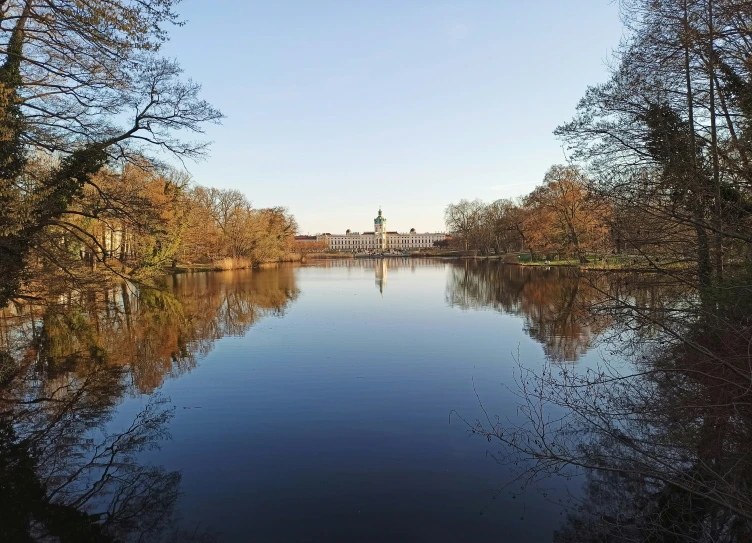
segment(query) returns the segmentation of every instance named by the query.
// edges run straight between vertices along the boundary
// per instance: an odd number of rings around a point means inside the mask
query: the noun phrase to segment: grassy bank
[[[652,263],[647,259],[643,257],[624,255],[612,255],[607,257],[593,256],[588,256],[585,262],[581,262],[577,259],[535,260],[531,260],[529,253],[519,255],[506,255],[505,262],[522,266],[536,266],[549,267],[553,266],[568,267],[575,267],[582,270],[603,270],[626,271],[656,271],[656,264],[665,269],[671,268],[680,269],[685,267],[687,263],[669,263],[656,258],[656,263]]]

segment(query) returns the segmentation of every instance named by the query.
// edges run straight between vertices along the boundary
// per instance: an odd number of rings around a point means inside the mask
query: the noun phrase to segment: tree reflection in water
[[[576,361],[593,346],[595,338],[610,326],[609,316],[594,314],[589,309],[601,295],[597,289],[567,269],[557,268],[546,270],[537,268],[503,265],[493,261],[462,260],[453,263],[448,280],[446,298],[449,304],[463,309],[488,307],[506,313],[520,316],[525,320],[524,329],[534,339],[543,345],[547,358],[562,361]]]
[[[524,329],[533,339],[542,344],[547,359],[555,361],[576,361],[597,344],[598,339],[618,339],[621,349],[634,344],[623,342],[625,333],[631,335],[636,331],[634,319],[628,322],[624,317],[633,313],[622,306],[618,312],[611,300],[631,301],[647,317],[640,322],[640,334],[643,340],[655,338],[661,329],[659,325],[675,307],[684,294],[683,289],[653,276],[589,272],[585,276],[570,268],[558,267],[547,268],[506,265],[493,261],[461,260],[452,262],[445,295],[448,304],[463,309],[478,309],[489,308],[505,313],[522,317],[524,321]]]
[[[169,400],[153,393],[166,377],[192,370],[198,356],[208,353],[214,341],[226,335],[240,335],[261,318],[282,313],[297,296],[292,268],[267,273],[235,272],[169,277],[163,289],[130,290],[127,286],[49,301],[46,305],[9,308],[0,313],[0,512],[0,541],[110,542],[115,541],[213,541],[215,536],[198,528],[185,533],[176,528],[181,473],[139,462],[139,454],[169,438],[169,423],[173,413]],[[127,394],[151,394],[145,406],[128,427],[113,433],[108,427],[121,400]]]
[[[583,499],[554,537],[556,542],[647,541],[739,542],[752,540],[752,364],[749,347],[752,337],[748,311],[752,295],[747,288],[728,288],[705,297],[687,289],[664,283],[658,295],[649,291],[650,277],[586,275],[564,279],[562,288],[549,290],[552,299],[539,298],[524,290],[547,291],[530,276],[540,272],[520,272],[499,280],[485,278],[504,277],[505,270],[490,270],[481,265],[478,272],[471,266],[457,275],[471,286],[461,291],[471,300],[489,300],[505,310],[521,311],[527,319],[543,319],[550,328],[571,331],[575,348],[566,348],[563,354],[577,352],[592,337],[573,325],[570,315],[578,310],[593,331],[592,322],[609,323],[609,333],[622,341],[620,360],[587,368],[547,363],[541,368],[529,368],[520,361],[516,377],[519,418],[487,418],[469,424],[471,432],[501,444],[495,459],[511,467],[517,480],[533,484],[554,474],[569,476],[582,472],[588,476]],[[565,303],[573,290],[583,303]]]

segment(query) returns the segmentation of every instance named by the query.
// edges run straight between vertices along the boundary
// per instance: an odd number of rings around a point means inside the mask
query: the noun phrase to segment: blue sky
[[[188,25],[174,29],[165,54],[179,59],[189,77],[203,83],[203,96],[227,115],[222,126],[210,127],[206,134],[214,142],[208,160],[187,166],[198,184],[242,190],[257,207],[284,205],[297,217],[302,233],[368,231],[380,204],[391,230],[443,231],[445,205],[462,198],[491,200],[524,194],[540,183],[549,165],[564,162],[564,152],[551,131],[559,124],[570,119],[587,86],[607,79],[606,61],[623,34],[616,3],[608,0],[457,0],[449,3],[437,0],[277,0],[273,1],[185,0],[178,8]]]

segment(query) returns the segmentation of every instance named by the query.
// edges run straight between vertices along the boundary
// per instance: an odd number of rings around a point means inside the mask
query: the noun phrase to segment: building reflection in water
[[[320,268],[339,268],[373,270],[375,285],[382,295],[387,285],[388,277],[388,271],[396,272],[400,270],[409,270],[414,272],[418,268],[426,268],[426,267],[443,269],[447,266],[447,262],[443,260],[427,258],[387,257],[381,258],[348,258],[325,260],[317,260],[305,265]]]
[[[375,268],[375,283],[379,290],[382,296],[387,283],[388,258],[383,258],[376,261]]]

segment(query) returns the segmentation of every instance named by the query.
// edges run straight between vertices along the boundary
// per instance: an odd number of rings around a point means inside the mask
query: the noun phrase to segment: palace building
[[[434,243],[444,241],[448,237],[443,233],[417,233],[414,228],[408,233],[400,233],[396,231],[388,231],[386,226],[387,220],[379,208],[378,215],[374,220],[374,230],[360,233],[348,229],[344,235],[335,235],[328,233],[311,236],[297,236],[296,241],[323,241],[327,243],[329,249],[350,252],[371,252],[376,253],[417,249],[434,247]]]

